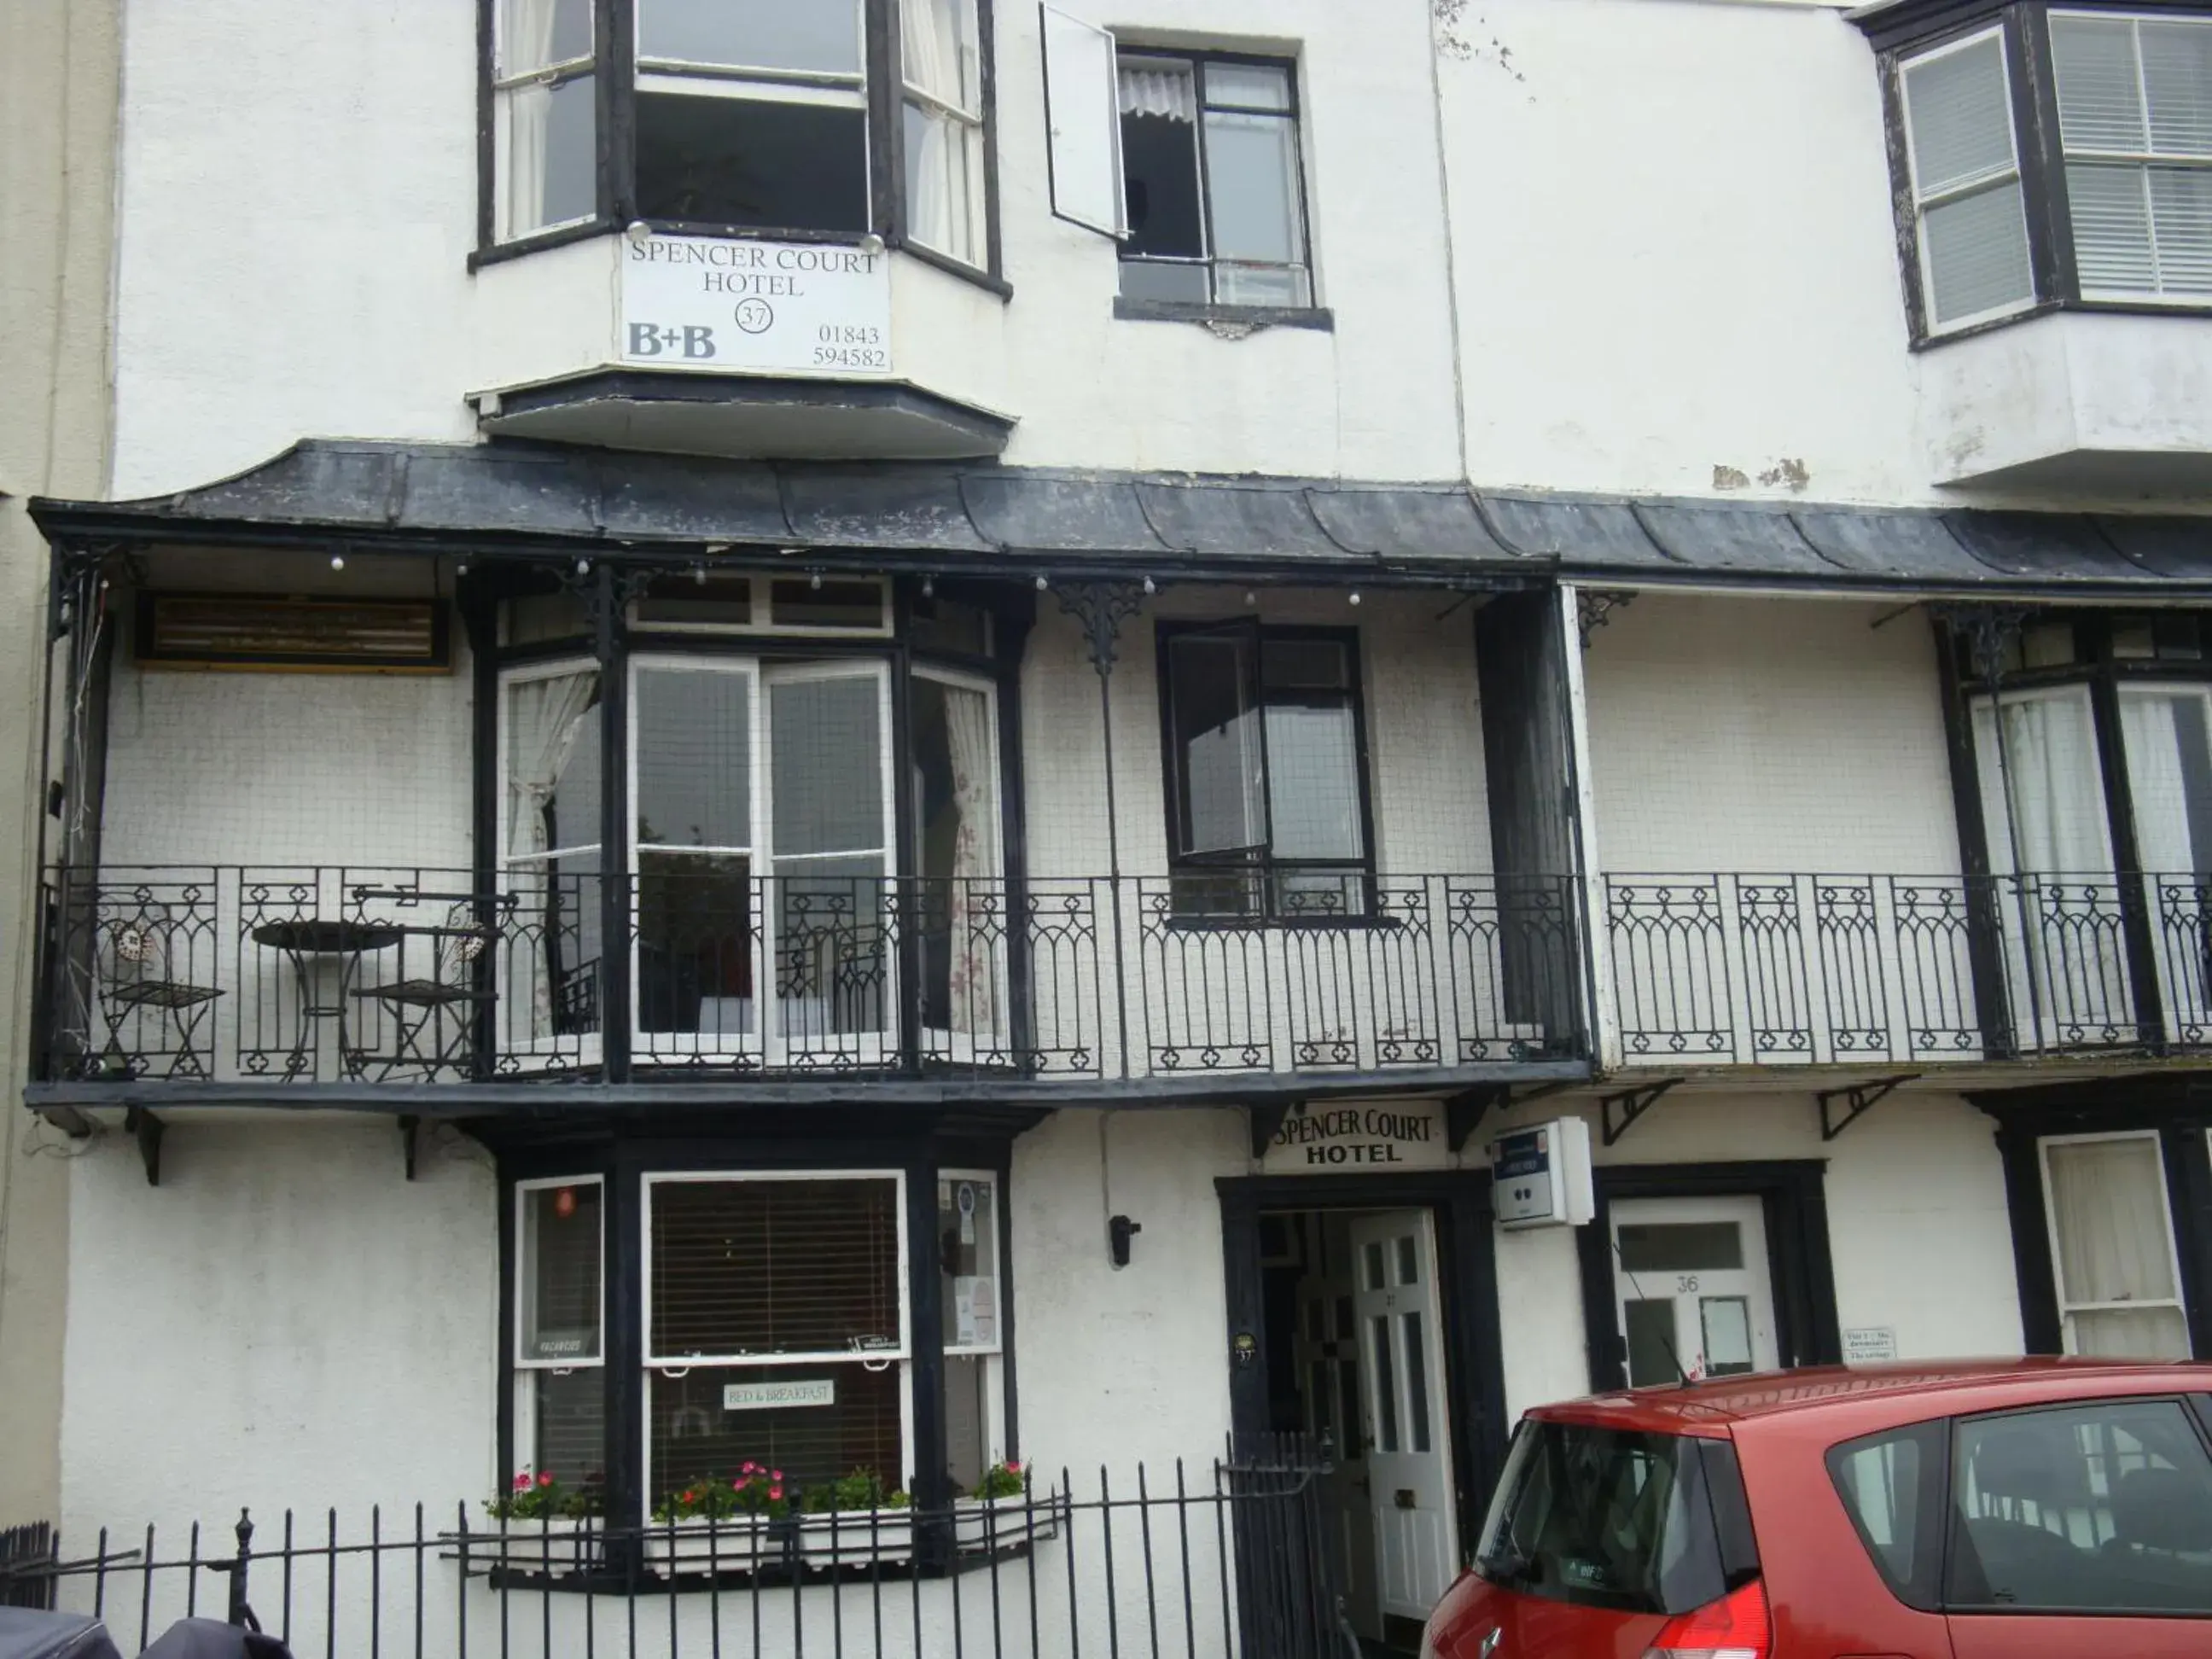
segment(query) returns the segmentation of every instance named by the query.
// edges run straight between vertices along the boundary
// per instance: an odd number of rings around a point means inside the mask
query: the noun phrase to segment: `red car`
[[[1532,1410],[1517,1431],[1481,1534],[1476,1564],[1446,1592],[1424,1631],[1423,1659],[2135,1659],[2212,1655],[2212,1364],[2027,1360],[1803,1370],[1603,1395]]]

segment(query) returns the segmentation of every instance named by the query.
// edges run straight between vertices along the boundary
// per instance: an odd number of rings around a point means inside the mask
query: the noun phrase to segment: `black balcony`
[[[106,1088],[143,1098],[153,1085],[255,1095],[277,1089],[746,1080],[959,1084],[1053,1098],[1058,1090],[1235,1094],[1386,1077],[1405,1082],[1585,1074],[1579,910],[1570,879],[1480,875],[1358,877],[1260,918],[1224,907],[1170,877],[923,879],[835,870],[757,875],[740,859],[659,854],[641,872],[611,877],[548,860],[479,883],[464,871],[389,867],[137,866],[49,872],[42,915],[44,1014],[37,1081],[96,1100]]]
[[[2185,1054],[2212,1050],[2212,878],[2191,874],[1854,875],[1692,873],[1609,876],[1606,883],[1606,927],[1624,1061],[1630,1066],[1967,1062],[2099,1053]]]

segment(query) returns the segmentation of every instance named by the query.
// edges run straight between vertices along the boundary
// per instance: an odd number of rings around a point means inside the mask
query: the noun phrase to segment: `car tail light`
[[[1721,1600],[1669,1620],[1644,1654],[1644,1659],[1770,1659],[1771,1646],[1768,1603],[1762,1583],[1754,1578]]]

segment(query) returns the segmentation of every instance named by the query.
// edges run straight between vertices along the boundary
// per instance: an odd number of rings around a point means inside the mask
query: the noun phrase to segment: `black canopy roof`
[[[810,563],[993,573],[1306,578],[1498,584],[1552,578],[1599,583],[2212,598],[2212,518],[1600,497],[1431,484],[1030,469],[986,462],[855,465],[744,462],[511,442],[401,445],[309,440],[238,476],[167,495],[114,503],[39,499],[32,514],[52,539],[370,544],[423,549],[591,547],[661,558],[752,549],[807,553]]]

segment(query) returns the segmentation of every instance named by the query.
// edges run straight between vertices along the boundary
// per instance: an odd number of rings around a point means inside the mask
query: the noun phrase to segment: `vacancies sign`
[[[636,241],[621,240],[617,349],[624,364],[714,371],[862,378],[891,374],[890,274],[887,254],[845,245],[653,235]]]
[[[1267,1174],[1389,1171],[1446,1167],[1449,1160],[1441,1104],[1424,1100],[1360,1103],[1314,1103],[1295,1109],[1285,1120],[1265,1152],[1261,1167]]]

